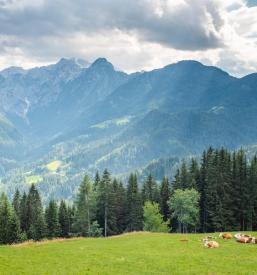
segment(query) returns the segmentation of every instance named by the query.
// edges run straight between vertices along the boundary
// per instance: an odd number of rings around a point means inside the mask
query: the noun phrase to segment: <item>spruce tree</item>
[[[97,199],[97,220],[101,228],[103,228],[104,234],[105,237],[109,235],[112,235],[117,233],[117,217],[115,216],[115,212],[116,200],[112,183],[110,174],[107,169],[105,169],[99,185]]]
[[[69,215],[68,210],[66,204],[64,200],[61,200],[58,213],[58,219],[60,230],[60,237],[67,238],[69,236],[70,230],[69,219]]]
[[[90,231],[91,231],[91,225],[93,221],[94,219],[95,221],[96,203],[96,198],[94,193],[92,189],[92,185],[88,176],[86,175],[83,180],[79,188],[79,191],[77,196],[76,205],[75,219],[74,226],[75,231],[79,233],[84,236],[88,236]]]
[[[32,184],[29,191],[27,198],[27,219],[28,223],[27,225],[28,229],[27,231],[27,235],[29,239],[40,240],[45,237],[45,222],[44,218],[43,209],[41,202],[40,196],[34,184]]]
[[[141,197],[141,195],[138,188],[137,178],[135,174],[130,174],[128,182],[126,200],[126,230],[129,231],[138,231],[142,230],[143,224],[143,207]]]
[[[19,241],[20,239],[20,225],[19,220],[15,211],[13,207],[9,202],[6,196],[7,195],[2,194],[0,198],[0,244],[11,244]]]
[[[21,200],[20,193],[18,189],[16,189],[13,199],[13,200],[12,204],[16,213],[19,218],[20,216],[20,206]]]
[[[162,214],[165,221],[167,221],[168,220],[170,215],[169,212],[168,200],[169,200],[171,193],[170,186],[168,178],[164,177],[161,184],[160,191],[160,206],[161,214]]]
[[[55,238],[59,236],[59,230],[60,230],[58,218],[58,208],[57,204],[54,200],[50,200],[49,204],[45,211],[46,230],[46,234],[48,238]]]
[[[94,192],[97,191],[98,188],[100,184],[101,180],[98,170],[95,175],[94,183],[93,186],[93,190]]]
[[[143,185],[142,192],[142,199],[145,204],[146,201],[155,202],[159,203],[160,199],[160,196],[157,184],[155,180],[154,179],[151,174],[147,177],[147,178]]]
[[[27,205],[28,207],[27,200],[27,196],[25,192],[24,192],[20,202],[20,207],[19,216],[21,228],[21,231],[24,233],[28,232],[29,227],[28,216],[28,210]]]

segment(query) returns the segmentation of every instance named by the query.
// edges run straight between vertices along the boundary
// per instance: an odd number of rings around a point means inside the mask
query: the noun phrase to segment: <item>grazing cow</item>
[[[252,235],[241,234],[243,233],[238,233],[233,236],[235,237],[237,242],[242,243],[256,243],[256,238],[251,236]]]
[[[204,244],[205,247],[210,248],[218,248],[219,246],[219,244],[215,241],[205,241]]]
[[[252,241],[254,239],[256,239],[250,235],[242,234],[243,233],[238,233],[234,235],[235,239],[239,242],[244,243],[248,243]]]
[[[242,236],[241,238],[237,239],[237,242],[242,243],[251,243],[253,239],[254,238]]]
[[[220,233],[219,236],[219,238],[228,239],[232,239],[233,238],[232,234],[228,233]]]

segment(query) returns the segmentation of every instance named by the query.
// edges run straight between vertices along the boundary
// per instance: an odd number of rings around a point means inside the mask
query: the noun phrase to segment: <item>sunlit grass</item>
[[[41,243],[28,243],[23,245],[11,246],[4,246],[0,247],[0,274],[234,274],[257,274],[257,245],[251,244],[239,244],[234,239],[230,240],[224,240],[216,239],[220,244],[220,248],[216,249],[210,249],[204,248],[200,240],[206,235],[197,234],[191,235],[148,233],[140,233],[126,234],[118,237],[94,239],[89,238],[82,239],[60,240],[49,241]],[[219,234],[211,234],[217,236]],[[181,241],[185,239],[189,241]]]
[[[47,169],[51,172],[55,172],[59,169],[61,165],[61,161],[57,160],[55,161],[53,161],[49,163],[46,165]]]

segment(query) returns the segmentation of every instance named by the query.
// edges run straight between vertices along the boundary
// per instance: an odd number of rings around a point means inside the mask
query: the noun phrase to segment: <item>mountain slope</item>
[[[140,170],[154,160],[170,158],[174,159],[198,154],[209,146],[225,146],[232,149],[257,143],[257,74],[248,75],[240,79],[231,76],[218,68],[204,65],[195,61],[182,61],[157,70],[129,75],[114,69],[113,65],[103,58],[99,58],[90,65],[83,67],[74,60],[61,59],[57,64],[25,71],[19,68],[12,68],[0,73],[1,112],[22,135],[22,137],[29,146],[23,148],[19,156],[22,161],[17,169],[8,172],[2,182],[7,186],[23,185],[37,179],[42,190],[50,196],[61,193],[68,198],[76,188],[84,173],[94,174],[96,170],[102,170],[107,167],[116,175],[125,176],[129,171]],[[51,171],[47,168],[54,160],[58,165],[58,169]]]

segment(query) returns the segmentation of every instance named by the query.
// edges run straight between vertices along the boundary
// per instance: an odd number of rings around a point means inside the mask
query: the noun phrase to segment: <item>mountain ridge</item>
[[[14,127],[21,137],[16,143],[21,149],[20,157],[13,158],[17,169],[10,169],[2,162],[2,188],[12,188],[18,184],[25,189],[28,175],[43,179],[38,185],[45,191],[51,189],[49,196],[64,190],[73,192],[86,171],[92,176],[96,170],[102,170],[107,167],[116,175],[124,175],[147,166],[153,159],[182,158],[188,155],[196,155],[211,145],[215,147],[225,146],[232,150],[244,145],[249,146],[257,143],[257,123],[254,119],[257,115],[257,74],[252,74],[241,78],[237,78],[214,66],[206,66],[197,61],[181,61],[152,71],[129,74],[119,71],[105,58],[99,58],[89,65],[81,66],[74,60],[62,59],[56,64],[33,69],[23,72],[5,74],[4,78],[0,71],[0,112]],[[54,173],[45,168],[47,164],[56,160],[61,163],[59,170]]]

